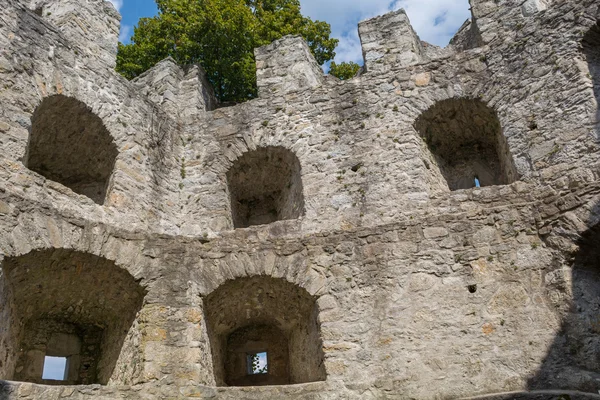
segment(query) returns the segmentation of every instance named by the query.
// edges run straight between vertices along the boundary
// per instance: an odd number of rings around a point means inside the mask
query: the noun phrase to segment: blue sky
[[[470,18],[470,14],[468,0],[314,0],[301,0],[302,13],[316,20],[324,20],[332,25],[332,36],[341,40],[336,52],[336,61],[354,61],[362,64],[362,54],[358,36],[357,25],[359,21],[401,8],[405,9],[413,26],[422,40],[441,46],[447,45],[450,39],[466,19]],[[121,34],[121,41],[127,42],[139,18],[153,16],[157,12],[154,0],[110,0],[123,16]]]
[[[56,357],[46,356],[45,358],[42,378],[50,380],[65,380],[66,361],[67,359],[63,357]]]

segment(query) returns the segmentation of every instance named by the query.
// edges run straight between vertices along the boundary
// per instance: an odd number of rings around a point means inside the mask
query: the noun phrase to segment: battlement
[[[423,60],[423,55],[424,51],[420,40],[411,25],[407,15],[403,9],[362,22],[359,26],[359,32],[361,40],[366,71],[381,72],[386,64],[395,66],[399,65],[404,67],[414,65]]]
[[[260,97],[268,97],[274,93],[283,93],[316,88],[322,85],[324,79],[323,72],[317,63],[305,41],[300,37],[287,36],[255,51],[257,67],[257,81]]]
[[[472,14],[445,49],[421,42],[402,9],[359,23],[365,66],[357,77],[344,81],[325,75],[300,37],[287,36],[255,51],[259,97],[241,104],[218,104],[201,66],[180,66],[168,58],[131,82],[114,72],[119,15],[107,1],[7,1],[0,13],[0,343],[0,399],[189,398],[234,399],[499,398],[510,399],[598,398],[600,341],[596,328],[599,275],[600,133],[600,8],[596,0],[471,0]],[[47,375],[50,363],[57,362],[58,375]]]

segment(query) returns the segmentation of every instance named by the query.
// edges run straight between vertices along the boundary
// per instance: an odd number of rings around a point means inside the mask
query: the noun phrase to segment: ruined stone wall
[[[65,24],[26,1],[7,0],[0,10],[0,214],[0,379],[17,379],[18,349],[34,331],[27,326],[38,319],[73,325],[88,324],[104,330],[94,385],[38,385],[35,377],[19,378],[25,382],[0,381],[0,398],[132,398],[308,399],[457,398],[536,389],[534,394],[497,395],[491,398],[552,398],[559,389],[572,398],[597,398],[600,354],[598,319],[598,230],[600,193],[598,159],[598,3],[593,0],[471,0],[473,20],[463,26],[449,47],[442,49],[419,41],[402,10],[360,24],[366,66],[359,76],[345,82],[323,75],[302,39],[288,36],[256,51],[259,98],[227,107],[218,105],[200,67],[179,67],[169,58],[130,83],[112,71],[109,53],[118,16],[107,2],[87,2],[80,12],[67,0],[47,6],[70,11]],[[227,338],[246,327],[260,333],[264,324],[287,339],[290,385],[226,387]],[[37,135],[75,134],[82,129],[63,129],[94,119],[110,140],[94,153],[84,132],[77,146],[63,145],[65,162],[31,168],[26,159]],[[262,208],[273,192],[296,193],[283,201],[286,218],[267,224],[235,228],[233,196],[239,186]],[[116,153],[102,202],[62,177],[69,171],[100,163],[113,145]],[[72,100],[82,120],[70,121],[68,111],[35,119],[44,103],[59,96]],[[279,169],[250,156],[266,149],[280,149]],[[108,42],[71,23],[91,17]],[[269,178],[289,169],[292,177],[271,188]],[[249,156],[258,175],[237,167]],[[451,132],[449,141],[433,140]],[[45,354],[40,340],[34,350]]]

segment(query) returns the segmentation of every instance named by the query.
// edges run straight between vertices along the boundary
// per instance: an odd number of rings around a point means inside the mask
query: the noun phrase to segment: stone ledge
[[[85,386],[54,386],[6,381],[0,381],[0,399],[5,400],[28,399],[87,399],[91,398],[114,399],[184,398],[203,399],[262,399],[266,398],[273,399],[285,398],[300,399],[324,399],[331,395],[348,396],[339,398],[354,399],[362,398],[360,394],[343,393],[346,389],[333,383],[323,382],[293,385],[252,387],[212,387],[197,385],[184,386],[168,385],[163,385],[156,383],[134,386],[121,386],[115,387],[95,385]],[[462,400],[595,400],[600,399],[600,394],[563,390],[540,390],[538,391],[493,393],[471,397],[456,398]],[[402,396],[401,393],[393,394],[386,391],[382,396]]]
[[[522,400],[563,400],[596,399],[600,399],[600,395],[594,393],[590,393],[575,391],[553,390],[539,390],[541,391],[521,392],[513,392],[497,393],[478,396],[473,397],[463,398],[460,400]]]

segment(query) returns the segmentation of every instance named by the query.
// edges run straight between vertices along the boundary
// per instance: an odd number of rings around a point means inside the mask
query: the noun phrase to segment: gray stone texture
[[[366,70],[347,82],[323,75],[303,40],[288,36],[256,51],[259,98],[227,107],[217,104],[200,67],[179,67],[169,58],[130,83],[113,71],[119,16],[107,1],[3,1],[0,10],[0,331],[0,399],[217,399],[439,399],[456,398],[527,399],[597,399],[600,379],[599,305],[600,187],[599,180],[600,16],[598,0],[471,0],[473,20],[463,26],[449,47],[443,49],[420,42],[401,10],[360,24]],[[226,387],[227,338],[232,351],[254,351],[258,337],[287,353],[289,385]],[[274,190],[295,193],[286,207],[303,211],[267,224],[235,229],[232,195],[240,188],[258,198],[269,176],[280,181]],[[39,382],[40,356],[65,352],[90,367],[75,372],[65,386]],[[478,171],[469,151],[498,179],[481,188],[453,188],[455,178]],[[281,149],[281,168],[259,162],[266,149]],[[251,173],[239,171],[236,184],[227,175],[249,157]],[[462,166],[449,175],[443,173],[454,152]],[[82,342],[79,355],[67,345],[72,334]],[[451,135],[438,146],[423,139]],[[50,158],[40,169],[30,155]],[[65,107],[45,107],[60,98]],[[285,340],[267,340],[282,331]]]
[[[359,33],[361,41],[366,71],[374,73],[386,72],[393,66],[410,66],[418,63],[423,59],[424,51],[422,43],[413,29],[404,10],[399,10],[359,23]]]

